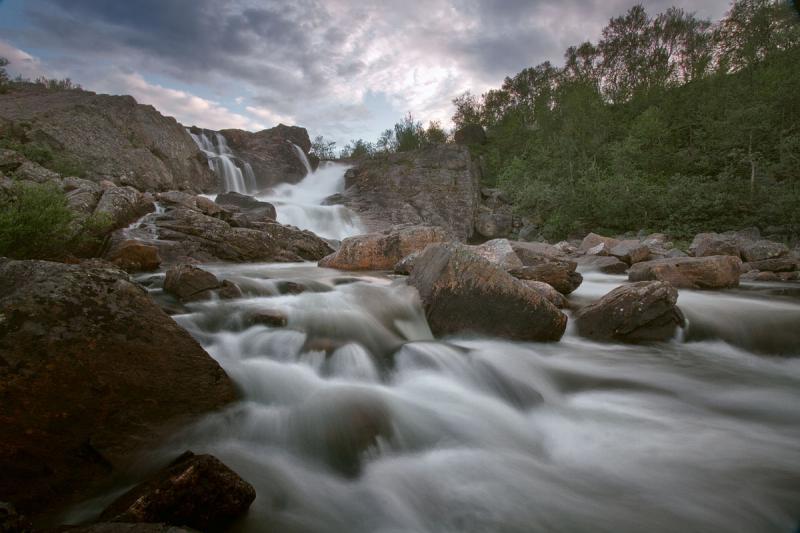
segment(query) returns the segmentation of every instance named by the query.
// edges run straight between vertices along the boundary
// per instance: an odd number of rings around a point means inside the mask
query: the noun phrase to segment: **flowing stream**
[[[670,342],[648,345],[599,344],[577,337],[570,326],[560,343],[522,343],[469,335],[434,339],[414,291],[400,278],[383,273],[348,273],[301,264],[206,264],[207,269],[243,288],[243,299],[194,303],[174,317],[222,365],[241,390],[242,401],[199,422],[147,458],[150,465],[162,464],[186,449],[214,454],[255,486],[258,496],[236,531],[302,533],[505,532],[794,532],[800,518],[800,305],[800,286],[789,284],[746,284],[738,290],[715,292],[680,291],[679,304],[690,322],[685,332]],[[297,185],[282,185],[263,198],[276,202],[280,220],[311,228],[332,227],[319,200],[340,189],[344,166],[325,165]],[[590,274],[569,300],[576,304],[595,300],[624,281],[624,277]],[[76,517],[90,516],[116,495],[108,494],[76,511]],[[258,314],[284,315],[287,327],[259,325]],[[156,298],[166,299],[159,288],[162,274],[141,277]]]

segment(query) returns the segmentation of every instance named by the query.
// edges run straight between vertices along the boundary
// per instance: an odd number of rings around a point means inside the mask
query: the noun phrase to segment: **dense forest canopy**
[[[546,62],[505,79],[501,87],[477,97],[467,93],[455,99],[455,128],[478,122],[487,129],[488,144],[472,148],[483,160],[484,180],[501,187],[514,198],[518,211],[540,224],[545,235],[554,238],[591,230],[617,232],[641,229],[665,230],[680,238],[700,231],[723,230],[753,225],[794,234],[800,232],[800,25],[798,13],[790,3],[765,0],[737,0],[722,21],[713,24],[675,7],[653,17],[639,4],[609,22],[597,43],[586,42],[567,48],[562,67]]]

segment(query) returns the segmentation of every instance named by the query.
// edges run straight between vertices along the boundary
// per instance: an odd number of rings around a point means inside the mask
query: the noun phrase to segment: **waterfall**
[[[304,166],[306,170],[306,175],[312,174],[313,171],[307,156],[305,152],[296,144],[290,142]]]
[[[234,155],[228,146],[225,137],[217,132],[214,137],[215,143],[203,132],[195,134],[187,130],[198,147],[208,158],[209,167],[224,179],[224,192],[232,191],[242,193],[255,189],[255,177],[249,164],[245,164],[245,170],[247,174],[247,182],[241,169],[234,162]]]

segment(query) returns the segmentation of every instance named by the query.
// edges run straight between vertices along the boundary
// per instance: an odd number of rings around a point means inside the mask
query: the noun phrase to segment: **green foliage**
[[[8,64],[8,60],[4,57],[0,57],[0,94],[7,92],[9,83],[9,77],[7,72],[5,68]]]
[[[17,151],[29,160],[64,176],[84,177],[87,172],[87,167],[66,154],[54,152],[50,147],[44,144],[28,140],[23,128],[12,128],[0,137],[0,148]]]
[[[483,158],[487,183],[497,183],[513,198],[520,213],[544,221],[544,233],[553,239],[598,229],[616,233],[641,229],[667,231],[679,239],[699,231],[724,230],[751,225],[788,227],[800,233],[800,87],[800,41],[796,37],[800,22],[783,3],[764,0],[737,0],[726,19],[715,25],[674,8],[652,18],[639,5],[609,23],[597,45],[586,43],[568,48],[563,69],[544,63],[505,79],[503,86],[477,99],[467,94],[456,100],[455,124],[476,120],[487,128],[488,144],[472,149]]]
[[[372,143],[370,143],[362,139],[355,140],[352,140],[341,149],[339,156],[341,158],[354,158],[369,157],[375,153],[375,149]]]
[[[55,184],[39,184],[28,182],[17,182],[7,194],[0,198],[0,255],[20,259],[61,259],[74,253],[81,255],[93,255],[98,249],[104,237],[112,228],[112,221],[107,214],[95,215],[79,220],[69,206],[65,195]]]
[[[423,146],[424,140],[424,131],[421,122],[416,121],[411,113],[408,113],[401,122],[395,124],[394,129],[396,144],[396,151],[401,152],[415,150]]]
[[[336,155],[335,147],[336,143],[335,141],[326,141],[322,135],[315,137],[311,144],[311,148],[310,152],[321,160],[330,160],[335,159]]]

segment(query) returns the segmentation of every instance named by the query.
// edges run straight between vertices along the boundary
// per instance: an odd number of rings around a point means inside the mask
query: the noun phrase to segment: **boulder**
[[[404,275],[409,275],[413,269],[414,263],[422,250],[411,253],[394,265],[393,270],[395,274]]]
[[[601,244],[605,245],[604,249],[609,250],[618,244],[619,244],[619,240],[593,233],[589,233],[582,241],[579,247],[579,251],[587,252],[591,249],[596,247]]]
[[[789,256],[779,257],[746,263],[742,266],[743,271],[753,270],[775,272],[790,272],[800,269],[800,261],[799,259]]]
[[[648,259],[650,255],[650,250],[647,245],[641,243],[637,240],[624,240],[610,249],[608,255],[615,257],[630,265],[644,261]]]
[[[509,273],[515,277],[524,280],[540,281],[548,284],[564,295],[572,293],[582,283],[583,279],[582,275],[575,271],[577,263],[569,261],[551,261],[532,266],[524,266],[510,270]]]
[[[522,267],[523,263],[515,252],[510,242],[506,239],[493,239],[480,245],[471,247],[472,251],[496,265],[505,270],[509,270]]]
[[[285,327],[289,321],[287,317],[281,310],[267,309],[260,309],[248,314],[245,318],[245,323],[247,326],[260,325],[271,327]]]
[[[674,286],[679,288],[700,289],[715,289],[730,288],[738,286],[741,267],[741,261],[738,257],[727,255],[717,256],[674,258],[668,258],[638,263],[630,268],[628,273],[630,281],[642,281],[657,280],[670,282]]]
[[[736,239],[732,236],[721,235],[716,233],[700,233],[695,236],[689,248],[689,254],[695,257],[718,256],[727,255],[740,257],[740,249],[739,244]]]
[[[238,159],[250,165],[258,189],[265,189],[280,183],[297,183],[307,175],[306,165],[298,152],[298,146],[313,167],[308,155],[311,145],[307,130],[301,127],[280,124],[276,127],[256,132],[234,129],[226,129],[219,132],[225,138],[228,145]]]
[[[319,261],[319,267],[332,268],[343,270],[390,270],[403,258],[414,252],[423,250],[429,244],[447,240],[447,234],[442,228],[431,226],[403,226],[381,233],[374,233],[350,237],[343,240],[339,249],[334,253]]]
[[[127,272],[137,272],[157,270],[161,262],[157,247],[137,240],[130,239],[123,241],[114,247],[106,256],[109,261]]]
[[[85,498],[95,482],[105,481],[116,472],[129,466],[138,453],[157,444],[166,433],[202,414],[218,409],[236,399],[235,387],[218,364],[194,340],[153,302],[147,292],[120,270],[98,266],[0,259],[0,458],[0,500],[13,500],[20,510],[35,518],[56,511],[59,506]]]
[[[558,309],[537,292],[465,246],[455,243],[431,244],[419,255],[407,283],[418,290],[431,329],[437,336],[469,331],[520,340],[545,341],[556,341],[562,337],[568,319]]]
[[[220,531],[246,512],[256,496],[255,489],[232,470],[212,455],[196,455],[188,451],[146,481],[136,486],[118,498],[101,513],[100,520],[111,522],[136,523],[164,523],[177,526],[186,526],[202,531]]]
[[[222,284],[215,275],[198,267],[188,264],[182,264],[171,267],[167,272],[164,283],[164,291],[174,296],[184,302],[209,299],[213,295],[214,291],[221,288]]]
[[[94,210],[94,215],[103,215],[109,218],[111,225],[115,229],[124,227],[134,222],[147,213],[154,211],[154,205],[152,200],[132,187],[127,186],[123,187],[108,187],[102,194]]]
[[[219,195],[215,199],[216,203],[226,207],[237,207],[242,213],[250,215],[251,218],[268,218],[272,220],[277,220],[277,215],[276,210],[273,204],[258,200],[251,196],[230,191]]]
[[[456,130],[454,134],[454,139],[457,144],[462,145],[480,145],[486,143],[486,134],[484,128],[479,124],[469,123]]]
[[[0,122],[8,121],[28,139],[35,139],[83,171],[85,178],[98,182],[107,179],[118,185],[130,185],[139,190],[199,189],[210,190],[216,186],[217,177],[209,168],[205,159],[185,129],[173,118],[164,116],[151,106],[138,104],[131,96],[100,95],[84,90],[53,91],[36,84],[18,84],[14,90],[0,96]]]
[[[534,265],[551,259],[566,260],[565,252],[558,246],[540,242],[530,242],[510,241],[513,249],[524,265]]]
[[[491,239],[507,237],[512,232],[512,216],[510,213],[498,212],[486,212],[479,215],[476,220],[475,227],[477,233],[484,237]]]
[[[576,258],[576,261],[583,271],[599,271],[608,274],[623,274],[628,270],[629,265],[615,257],[611,256],[606,256],[586,255]]]
[[[539,293],[543,297],[558,308],[561,309],[568,307],[568,302],[565,296],[559,292],[549,284],[543,282],[531,280],[523,280],[525,285]]]
[[[667,282],[659,281],[645,281],[617,287],[596,302],[581,308],[575,314],[575,321],[578,333],[583,336],[597,340],[625,342],[664,341],[672,338],[678,327],[684,327],[684,317],[676,305],[678,294],[677,290]]]
[[[100,522],[86,525],[62,527],[57,530],[61,533],[197,533],[196,530],[168,525],[161,523],[133,523],[111,522]]]
[[[327,242],[311,232],[273,222],[262,223],[256,228],[233,227],[227,222],[184,207],[176,207],[159,216],[155,223],[159,240],[153,242],[158,248],[163,261],[171,263],[184,262],[187,257],[200,261],[216,261],[220,260],[237,262],[254,261],[275,261],[279,262],[311,260],[318,260],[334,251]]]
[[[65,178],[62,182],[62,189],[65,193],[69,207],[74,211],[82,215],[89,215],[93,213],[104,191],[99,184],[88,180],[77,178]]]
[[[759,241],[749,243],[742,246],[741,251],[742,259],[750,263],[769,260],[779,258],[788,254],[789,250],[787,246],[781,243],[774,242],[767,240],[757,240]]]
[[[357,160],[345,175],[345,192],[328,198],[328,204],[343,204],[355,212],[370,232],[380,232],[400,224],[431,225],[443,228],[450,239],[466,242],[472,237],[480,203],[480,170],[477,163],[473,161],[468,149],[459,145],[443,144],[412,151],[395,153]]]

